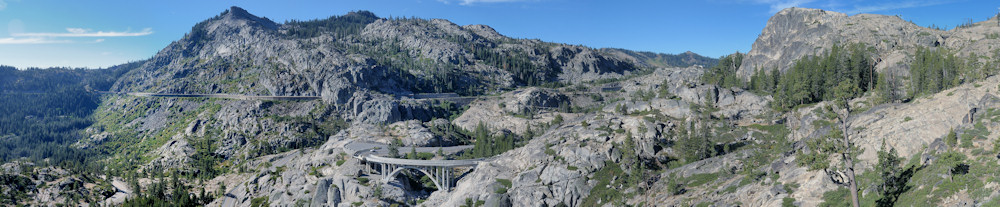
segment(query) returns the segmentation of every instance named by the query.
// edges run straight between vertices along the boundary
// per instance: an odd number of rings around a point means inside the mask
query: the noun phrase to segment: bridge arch
[[[397,175],[404,170],[407,169],[417,170],[430,178],[434,184],[438,189],[447,189],[439,182],[439,178],[446,177],[441,173],[430,173],[426,167],[419,167],[407,166],[395,166],[393,170],[387,175],[382,178],[384,183],[388,183],[390,181],[394,180]],[[431,167],[430,171],[436,171],[442,169],[435,167]],[[447,181],[441,180],[444,182],[449,182]]]
[[[366,166],[369,174],[373,173],[378,168],[377,173],[381,175],[380,181],[384,183],[391,181],[401,172],[405,169],[410,169],[418,171],[431,178],[438,190],[450,191],[454,185],[454,181],[462,177],[454,175],[456,168],[462,168],[464,167],[473,168],[484,160],[482,159],[454,160],[418,160],[382,157],[375,154],[380,154],[387,153],[386,146],[375,143],[352,142],[345,144],[344,149]],[[415,149],[420,152],[433,152],[434,150],[457,151],[472,148],[470,145],[439,148],[421,147]]]

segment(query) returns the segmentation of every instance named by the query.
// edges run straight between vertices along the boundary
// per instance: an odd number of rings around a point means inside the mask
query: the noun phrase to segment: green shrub
[[[789,194],[792,194],[796,188],[797,189],[800,185],[798,183],[792,182],[793,183],[784,184],[783,187],[785,191]]]
[[[370,182],[369,178],[365,177],[360,177],[356,179],[360,182],[359,183],[365,186],[368,186],[369,180]]]
[[[585,197],[579,206],[600,206],[627,198],[622,189],[618,189],[620,183],[630,179],[623,179],[618,176],[627,175],[616,162],[606,161],[605,166],[593,174],[593,178],[592,179],[597,181],[597,184],[591,189],[590,194]],[[630,183],[622,183],[624,188],[630,187]],[[619,179],[612,181],[616,176]]]
[[[551,145],[547,145],[545,150],[544,153],[550,156],[554,156],[556,155],[556,151],[552,149],[551,150]]]
[[[994,143],[993,152],[996,153],[1000,153],[1000,138],[999,138],[995,140],[994,139]]]
[[[251,202],[250,206],[253,207],[268,207],[269,205],[269,198],[266,196],[262,196],[264,197],[258,197],[251,200]]]
[[[973,145],[972,140],[973,142],[974,135],[966,133],[963,133],[961,136],[961,140],[960,147],[965,148],[971,148]]]
[[[739,187],[742,187],[739,185],[731,185],[727,187],[722,191],[721,191],[722,193],[727,194],[735,192]]]
[[[512,183],[511,180],[507,179],[503,179],[497,178],[496,181],[497,182],[506,188],[510,188],[512,187]]]
[[[696,174],[686,178],[686,179],[690,180],[687,186],[692,187],[696,187],[716,180],[720,177],[718,173],[704,173],[702,174]]]
[[[553,125],[557,125],[561,124],[564,120],[563,121],[563,116],[557,114],[553,119],[550,124]]]
[[[782,207],[795,207],[794,202],[797,201],[793,198],[789,197],[786,197],[782,199]]]
[[[512,182],[508,179],[503,179],[497,178],[496,181],[498,183],[501,185],[500,187],[496,189],[495,193],[500,194],[505,194],[512,186]]]
[[[989,201],[984,204],[983,206],[1000,206],[1000,196],[996,197],[995,197]]]
[[[945,141],[948,146],[955,147],[957,144],[958,139],[954,131],[954,129],[951,129],[945,138]]]
[[[818,205],[821,207],[848,207],[852,206],[851,201],[849,190],[847,188],[839,187],[838,189],[826,192],[823,195],[823,202]]]

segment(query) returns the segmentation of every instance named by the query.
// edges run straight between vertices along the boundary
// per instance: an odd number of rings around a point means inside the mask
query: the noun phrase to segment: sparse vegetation
[[[602,168],[595,173],[593,180],[597,180],[597,185],[591,190],[589,195],[582,202],[581,206],[600,206],[607,203],[620,204],[627,197],[621,190],[626,189],[633,184],[628,182],[629,179],[622,179],[612,180],[617,175],[621,175],[625,174],[618,164],[610,161],[605,163],[605,167]]]
[[[498,187],[495,193],[500,194],[505,194],[509,188],[510,189],[512,187],[512,183],[510,180],[506,179],[501,179],[497,178],[496,181],[496,182],[500,184],[500,185],[499,189]]]
[[[364,177],[360,177],[356,179],[358,180],[360,184],[367,186],[370,180],[368,179],[370,178]]]
[[[715,181],[719,178],[719,174],[715,173],[705,173],[701,174],[696,174],[686,178],[685,179],[690,181],[685,186],[691,187],[692,188],[697,187],[710,182]]]
[[[786,197],[782,199],[782,207],[795,207],[794,203],[796,200],[794,198],[790,197]]]
[[[835,190],[829,191],[823,194],[823,201],[818,205],[821,207],[848,207],[852,206],[850,199],[849,193],[850,193],[848,189],[840,187]]]

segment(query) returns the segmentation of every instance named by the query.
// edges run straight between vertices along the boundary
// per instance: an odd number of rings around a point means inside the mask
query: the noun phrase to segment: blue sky
[[[447,19],[460,25],[486,24],[507,36],[597,47],[609,47],[666,53],[695,52],[712,58],[738,51],[747,52],[771,15],[783,8],[792,7],[818,8],[851,14],[870,13],[901,16],[922,26],[936,25],[950,28],[967,20],[982,21],[1000,12],[1000,2],[993,0],[917,0],[913,1],[807,0],[715,0],[693,1],[653,0],[411,0],[242,1],[222,0],[198,1],[179,0],[163,1],[98,1],[0,0],[0,65],[9,65],[21,68],[61,66],[97,68],[148,58],[189,31],[194,24],[218,14],[235,4],[256,15],[267,17],[279,23],[292,19],[307,20],[339,15],[356,10],[369,10],[382,17],[397,16]]]

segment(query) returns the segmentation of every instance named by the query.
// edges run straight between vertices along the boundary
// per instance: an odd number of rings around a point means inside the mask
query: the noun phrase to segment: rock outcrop
[[[986,37],[1000,32],[1000,19],[995,18],[945,31],[918,26],[899,17],[873,14],[860,14],[849,16],[842,13],[817,9],[799,8],[787,8],[772,16],[744,59],[739,72],[744,78],[748,78],[757,70],[777,68],[783,72],[793,65],[797,60],[806,56],[822,54],[836,44],[843,45],[862,43],[876,50],[873,59],[879,72],[894,74],[908,74],[907,66],[916,47],[940,47],[955,50],[960,56],[992,54],[993,50],[989,45],[1000,44],[1000,39]]]

